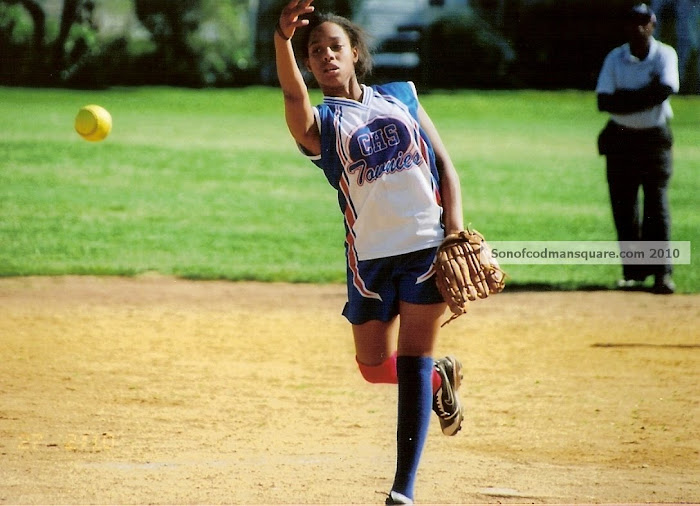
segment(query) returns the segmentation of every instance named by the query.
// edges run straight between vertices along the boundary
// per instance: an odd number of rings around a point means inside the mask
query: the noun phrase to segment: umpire
[[[672,136],[669,124],[672,114],[669,97],[679,91],[678,57],[673,48],[653,38],[656,16],[646,4],[638,4],[626,13],[624,24],[628,42],[612,50],[605,59],[596,86],[598,109],[610,113],[610,119],[598,138],[599,153],[606,156],[608,184],[614,222],[622,249],[628,249],[632,243],[640,241],[669,242],[671,221],[668,194],[668,187],[672,172]],[[623,278],[618,283],[619,288],[641,286],[648,276],[654,275],[653,293],[672,294],[675,290],[670,259],[658,265],[642,265],[625,263],[623,258]],[[643,208],[641,215],[638,195],[640,186],[644,193]]]

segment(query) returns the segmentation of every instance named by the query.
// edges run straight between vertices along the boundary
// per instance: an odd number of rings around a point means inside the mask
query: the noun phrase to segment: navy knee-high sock
[[[435,363],[431,357],[418,357],[398,356],[397,361],[398,389],[397,455],[397,465],[394,483],[392,490],[413,499],[415,480],[423,448],[427,437],[432,408],[432,376]]]

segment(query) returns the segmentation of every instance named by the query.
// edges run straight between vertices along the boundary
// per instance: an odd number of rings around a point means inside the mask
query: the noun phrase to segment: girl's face
[[[308,46],[308,57],[306,64],[316,79],[322,90],[331,90],[347,86],[355,76],[355,64],[358,59],[357,49],[352,47],[349,38],[344,30],[337,24],[330,22],[324,22],[313,30],[310,36]]]

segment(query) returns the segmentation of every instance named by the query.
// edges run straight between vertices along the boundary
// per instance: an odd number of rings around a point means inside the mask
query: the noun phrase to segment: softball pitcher
[[[302,152],[323,171],[330,184],[337,190],[346,233],[347,282],[348,300],[342,313],[352,325],[358,368],[368,382],[398,384],[397,458],[394,482],[386,504],[412,504],[416,474],[427,434],[432,409],[437,413],[444,435],[455,435],[461,427],[464,409],[457,393],[461,378],[461,363],[453,357],[431,358],[445,304],[436,287],[433,265],[436,250],[447,233],[463,230],[461,191],[457,173],[433,123],[419,103],[415,87],[409,81],[369,87],[361,83],[372,64],[365,35],[361,29],[342,16],[315,14],[312,0],[292,0],[282,11],[275,33],[276,65],[284,99],[286,124]],[[296,35],[300,59],[317,81],[324,95],[323,103],[313,107],[290,39]]]

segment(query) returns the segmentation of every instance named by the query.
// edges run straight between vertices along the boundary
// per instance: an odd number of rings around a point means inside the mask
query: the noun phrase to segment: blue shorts
[[[399,301],[417,304],[432,304],[444,302],[437,288],[434,273],[434,260],[437,248],[427,249],[400,255],[356,262],[348,261],[347,275],[348,301],[343,310],[343,315],[353,324],[361,324],[371,320],[389,321],[399,314]]]

